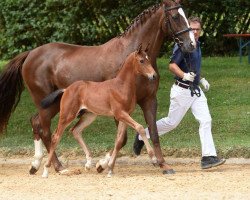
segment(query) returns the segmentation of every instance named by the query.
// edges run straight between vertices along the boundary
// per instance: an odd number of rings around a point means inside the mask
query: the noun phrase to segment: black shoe
[[[136,134],[136,135],[133,146],[133,150],[135,154],[135,155],[139,156],[144,145],[144,142],[141,140],[139,140],[139,134]]]
[[[202,156],[201,163],[201,168],[203,169],[207,169],[209,168],[218,166],[224,164],[226,161],[227,160],[223,158],[221,159],[220,159],[216,156],[204,156],[203,158]]]

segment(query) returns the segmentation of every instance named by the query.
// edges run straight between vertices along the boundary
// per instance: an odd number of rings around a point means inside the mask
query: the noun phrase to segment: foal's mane
[[[119,35],[118,37],[124,37],[129,33],[133,31],[131,30],[135,30],[134,27],[136,27],[139,23],[142,24],[148,20],[152,15],[153,14],[160,8],[162,4],[160,3],[155,5],[154,5],[149,8],[144,10],[144,11],[131,21],[131,24],[126,28],[124,32]]]

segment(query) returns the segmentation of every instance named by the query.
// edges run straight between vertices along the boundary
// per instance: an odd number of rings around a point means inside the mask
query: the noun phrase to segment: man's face
[[[192,28],[195,38],[196,42],[199,38],[201,33],[201,26],[199,22],[190,22],[190,27]]]

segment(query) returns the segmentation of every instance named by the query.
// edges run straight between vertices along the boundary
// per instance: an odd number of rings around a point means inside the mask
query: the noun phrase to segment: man
[[[217,166],[225,163],[226,159],[218,159],[211,131],[211,121],[212,121],[207,102],[207,100],[202,90],[200,89],[199,84],[203,86],[205,91],[209,90],[210,85],[206,79],[200,77],[201,59],[201,53],[200,44],[198,40],[201,32],[201,20],[197,17],[190,17],[189,20],[190,26],[194,33],[197,44],[197,49],[193,52],[185,55],[180,49],[177,44],[175,45],[169,66],[170,71],[174,74],[176,80],[171,89],[170,98],[170,104],[168,116],[157,121],[157,127],[159,136],[169,132],[175,128],[176,128],[190,108],[195,118],[200,123],[199,132],[202,149],[202,154],[201,165],[202,169],[205,169]],[[139,155],[144,144],[140,136],[137,133],[134,144],[134,154]],[[148,128],[146,129],[147,137],[150,138],[149,133]]]

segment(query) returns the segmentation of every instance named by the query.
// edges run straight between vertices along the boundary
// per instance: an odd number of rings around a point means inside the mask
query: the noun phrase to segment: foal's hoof
[[[172,169],[168,169],[170,170],[165,170],[164,169],[163,174],[175,174],[176,172]]]
[[[39,170],[37,169],[33,166],[32,165],[29,171],[29,174],[32,175],[33,175]]]
[[[104,171],[108,166],[108,160],[104,159],[102,159],[96,163],[96,169],[98,173],[100,173]]]
[[[105,169],[100,165],[96,165],[96,169],[98,173],[102,173]]]
[[[112,178],[113,174],[113,171],[109,171],[107,175],[108,178]]]

